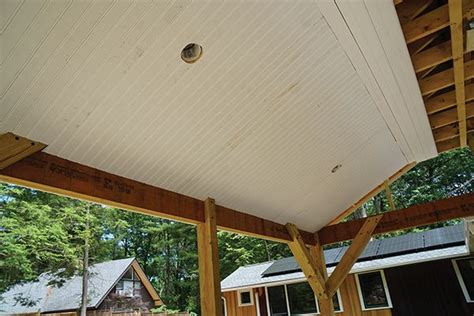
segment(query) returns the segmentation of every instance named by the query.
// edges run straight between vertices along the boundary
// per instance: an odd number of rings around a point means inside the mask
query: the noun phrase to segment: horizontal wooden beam
[[[402,25],[402,29],[405,36],[405,40],[407,44],[414,42],[426,36],[428,36],[450,25],[449,10],[448,4],[445,4],[413,20]],[[474,0],[463,0],[463,12],[464,16],[468,15],[474,6]]]
[[[201,200],[122,177],[42,152],[38,152],[0,171],[0,181],[11,183],[53,193],[64,195],[106,205],[192,224],[197,224],[204,221],[204,204]],[[285,243],[289,242],[291,239],[285,226],[274,222],[221,206],[216,205],[217,221],[218,228],[224,230]],[[315,245],[314,237],[312,233],[301,231],[305,243]]]
[[[39,142],[29,140],[29,139],[9,133],[0,135],[0,169],[3,169],[28,156],[36,152],[43,150],[47,146]]]
[[[457,122],[434,130],[433,129],[433,134],[434,138],[437,143],[452,139],[453,138],[458,138],[459,136],[459,125]],[[467,130],[468,132],[473,131],[474,131],[474,117],[470,117],[466,122]]]
[[[422,79],[419,82],[421,92],[423,96],[424,96],[455,84],[454,72],[452,68],[448,69],[430,76]],[[464,69],[465,73],[464,75],[464,79],[467,80],[474,78],[474,60],[464,63]]]
[[[414,55],[419,53],[436,39],[437,39],[439,35],[438,33],[434,33],[430,35],[422,38],[412,43],[408,44],[408,49],[411,56],[415,56]]]
[[[409,0],[402,3],[396,8],[399,19],[401,24],[404,24],[414,19],[421,13],[430,5],[433,3],[433,0]]]
[[[432,98],[428,100],[426,100],[425,105],[426,110],[428,115],[438,112],[451,108],[456,106],[456,96],[455,89],[451,91],[447,92]],[[466,96],[466,102],[474,100],[474,84],[473,83],[465,85],[465,89]]]
[[[472,216],[474,215],[474,193],[470,193],[464,195],[412,206],[407,208],[384,213],[382,218],[374,231],[374,234],[379,234],[414,227],[426,225],[457,218]],[[360,219],[328,226],[324,227],[318,232],[319,238],[321,244],[328,244],[354,239],[366,220]]]
[[[438,142],[436,143],[437,149],[439,153],[462,147],[461,146],[459,138],[453,138],[447,140]],[[467,140],[468,144],[472,149],[474,146],[474,131],[470,130],[472,131],[468,131],[467,136]]]
[[[360,199],[345,210],[330,222],[328,225],[333,225],[338,223],[345,218],[351,214],[360,207],[368,201],[368,200],[376,195],[384,189],[386,183],[391,184],[404,174],[414,167],[417,163],[413,162],[408,164],[396,172],[385,181],[381,183]]]
[[[415,72],[419,73],[425,70],[428,70],[433,67],[447,61],[451,60],[452,56],[451,41],[447,41],[431,48],[425,50],[417,54],[412,57],[412,61],[415,71]]]
[[[441,127],[458,122],[458,117],[457,108],[452,108],[447,110],[430,115],[429,118],[431,128],[434,130]],[[470,118],[474,116],[474,102],[469,102],[471,103],[466,104],[466,118]]]

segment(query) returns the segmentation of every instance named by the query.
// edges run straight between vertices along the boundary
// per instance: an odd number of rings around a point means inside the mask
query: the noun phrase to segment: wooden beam
[[[413,56],[421,51],[435,40],[439,35],[438,33],[434,33],[430,35],[422,38],[412,43],[408,44],[408,49],[411,56]]]
[[[425,78],[419,81],[420,89],[423,96],[424,96],[455,84],[454,70],[451,68],[435,74]],[[474,78],[474,60],[464,63],[464,79],[467,80]]]
[[[386,180],[384,183],[384,190],[389,203],[390,209],[391,211],[395,210],[396,208],[394,200],[391,189],[390,188],[390,183]]]
[[[457,122],[434,130],[433,129],[433,134],[434,138],[437,143],[441,142],[455,138],[459,139],[459,125]],[[474,117],[472,117],[467,120],[467,132],[474,131]]]
[[[401,24],[404,24],[414,19],[426,9],[426,8],[433,3],[433,0],[411,0],[401,3],[396,9],[397,13]]]
[[[308,282],[315,294],[318,298],[327,299],[328,297],[325,291],[325,280],[319,267],[315,259],[311,254],[302,238],[298,229],[294,224],[288,223],[286,226],[291,237],[292,237],[292,241],[288,245],[295,258],[304,274]]]
[[[430,115],[429,118],[431,128],[434,130],[441,127],[458,122],[458,114],[456,108],[452,108],[447,110]],[[469,118],[474,116],[474,102],[471,102],[466,105],[466,117]]]
[[[467,146],[466,111],[465,102],[465,80],[466,80],[464,72],[464,43],[463,38],[464,34],[463,29],[463,13],[462,0],[448,0],[449,9],[450,25],[452,47],[452,51],[454,75],[455,89],[457,104],[457,110],[459,129],[461,147]]]
[[[0,134],[0,169],[3,169],[13,164],[18,161],[23,159],[35,153],[44,149],[46,145],[39,142],[33,141],[23,137],[15,135],[11,133]]]
[[[430,99],[425,102],[425,107],[428,115],[433,114],[456,106],[456,95],[454,90],[453,90],[437,96]],[[474,100],[474,84],[472,83],[466,85],[465,90],[466,94],[465,95],[466,102]]]
[[[148,278],[139,264],[135,259],[132,263],[132,266],[137,275],[151,297],[154,302],[155,306],[158,306],[163,304],[162,300],[161,299],[153,286],[150,282]]]
[[[385,181],[381,183],[360,199],[345,210],[330,222],[328,225],[333,225],[338,223],[345,218],[351,214],[364,204],[371,198],[372,198],[383,190]],[[400,177],[414,167],[417,163],[413,162],[406,165],[391,176],[389,177],[388,182],[390,184],[397,180]]]
[[[416,73],[419,73],[425,70],[428,70],[444,62],[448,61],[452,59],[451,41],[447,41],[431,48],[425,50],[417,54],[412,57],[412,62]]]
[[[323,247],[319,242],[319,238],[316,232],[315,237],[316,245],[308,247],[310,254],[314,259],[316,263],[317,267],[320,271],[323,277],[325,282],[327,282],[328,276]],[[319,298],[319,304],[321,316],[335,316],[334,304],[333,303],[332,296],[328,296],[328,298],[326,299]]]
[[[444,5],[419,17],[414,20],[409,22],[402,25],[402,28],[407,44],[411,43],[424,37],[434,33],[448,26],[449,24],[449,14],[448,5]]]
[[[471,193],[463,195],[413,206],[403,209],[383,213],[383,216],[373,234],[379,234],[414,227],[426,225],[457,218],[472,216],[474,215],[474,193]],[[329,244],[354,239],[364,223],[365,219],[359,219],[328,226],[324,227],[318,232],[321,244]]]
[[[430,35],[450,25],[449,9],[448,4],[446,4],[435,9],[409,22],[402,25],[402,29],[405,36],[406,44],[412,43],[422,38]],[[464,16],[468,15],[474,6],[474,0],[464,0],[463,7]]]
[[[222,303],[221,296],[220,275],[217,233],[215,200],[207,198],[204,203],[204,223],[197,224],[197,243],[199,271],[200,296],[201,306],[201,315],[211,315],[222,316]]]
[[[192,224],[197,224],[204,221],[204,203],[200,200],[174,192],[115,175],[42,152],[38,152],[0,171],[0,181],[6,182],[39,190],[68,196],[110,206]],[[219,229],[281,242],[289,242],[291,239],[285,226],[274,222],[217,205],[217,224]],[[314,244],[314,234],[307,232],[300,232],[306,244]]]
[[[459,138],[454,138],[438,142],[436,143],[437,149],[439,153],[447,151],[454,149],[461,147],[460,146]],[[467,137],[468,143],[468,144],[472,149],[474,145],[474,131],[470,130],[472,131],[468,131]]]
[[[330,296],[334,295],[350,271],[354,264],[369,242],[375,229],[384,215],[376,215],[365,219],[363,224],[349,248],[345,253],[326,283],[326,291],[329,297]]]

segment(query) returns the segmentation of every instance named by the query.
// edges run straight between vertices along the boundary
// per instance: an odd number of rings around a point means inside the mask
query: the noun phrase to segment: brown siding
[[[417,316],[421,315],[440,316],[472,316],[474,313],[474,304],[467,303],[463,294],[455,273],[451,260],[449,259],[391,268],[384,270],[393,303],[393,316]]]
[[[227,316],[256,316],[256,312],[255,299],[254,300],[254,305],[250,306],[240,307],[238,305],[237,291],[233,291],[231,292],[224,292],[223,295],[226,300],[227,312]],[[253,297],[254,297],[255,293],[253,289],[252,292]]]

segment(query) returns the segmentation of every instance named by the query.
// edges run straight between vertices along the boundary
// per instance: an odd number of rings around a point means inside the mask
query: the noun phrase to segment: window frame
[[[253,292],[252,288],[248,289],[242,289],[237,291],[238,307],[243,307],[252,306],[254,305]],[[242,303],[241,297],[241,293],[245,293],[245,292],[249,293],[250,301],[250,303]]]
[[[358,273],[355,274],[355,279],[359,298],[360,304],[362,311],[369,311],[376,310],[389,309],[393,308],[393,306],[386,279],[385,277],[384,270],[375,270],[371,271]],[[387,301],[388,305],[387,306],[377,307],[372,307],[366,308],[365,304],[359,279],[359,275],[369,274],[372,273],[376,273],[374,272],[378,272],[381,276],[382,283]]]
[[[291,310],[289,302],[289,298],[288,294],[287,285],[295,284],[305,282],[307,282],[307,280],[297,280],[297,281],[286,283],[280,283],[280,282],[273,284],[264,286],[265,294],[265,299],[266,303],[267,311],[270,311],[270,305],[268,292],[268,288],[270,287],[279,286],[283,286],[285,291],[285,297],[287,309],[287,316],[291,315]],[[334,312],[337,313],[343,313],[344,311],[344,307],[341,293],[339,288],[336,292],[340,307],[340,310]],[[315,297],[316,307],[317,313],[302,314],[305,315],[319,315],[321,314],[319,302],[315,294],[314,299]]]
[[[224,310],[224,315],[222,316],[227,316],[227,301],[225,297],[223,296],[221,296],[221,298]]]
[[[463,258],[460,258],[452,259],[452,262],[454,270],[463,293],[467,303],[474,303],[474,299],[471,299],[465,283],[459,268],[457,261],[462,260],[474,260],[474,257],[467,257]]]

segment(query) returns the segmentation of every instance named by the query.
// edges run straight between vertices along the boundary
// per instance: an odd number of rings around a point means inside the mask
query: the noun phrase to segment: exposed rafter
[[[18,161],[35,153],[44,149],[46,145],[39,142],[33,141],[26,138],[15,135],[11,133],[7,133],[5,134],[0,134],[0,169],[3,169]]]

